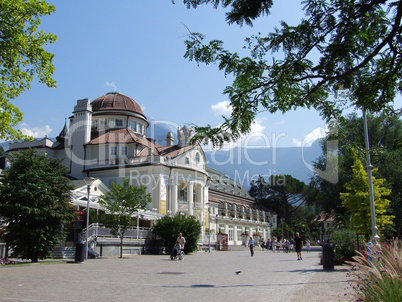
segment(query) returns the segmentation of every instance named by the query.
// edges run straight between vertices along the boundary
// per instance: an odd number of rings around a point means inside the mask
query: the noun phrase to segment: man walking
[[[251,255],[253,258],[254,252],[254,248],[255,242],[253,238],[251,237],[250,237],[248,245],[249,245]]]
[[[298,259],[296,260],[302,260],[301,251],[303,242],[300,236],[299,231],[298,233],[297,231],[296,236],[294,240],[295,244],[295,248],[297,255]]]

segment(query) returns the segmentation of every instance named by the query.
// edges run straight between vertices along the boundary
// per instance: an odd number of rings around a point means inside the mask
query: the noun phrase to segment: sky
[[[57,82],[57,88],[50,88],[35,81],[32,88],[16,99],[15,104],[24,114],[24,122],[19,125],[23,133],[37,137],[56,137],[62,129],[66,118],[70,117],[77,99],[89,98],[91,101],[109,92],[117,91],[134,99],[142,108],[149,121],[162,121],[177,127],[187,124],[218,126],[222,121],[221,115],[229,115],[228,98],[223,92],[224,88],[231,84],[232,78],[219,70],[217,65],[200,65],[185,58],[185,42],[190,30],[204,34],[207,40],[218,39],[225,41],[224,47],[232,51],[243,51],[244,39],[254,34],[271,32],[283,18],[290,24],[298,22],[302,16],[298,1],[286,0],[277,1],[271,15],[258,19],[252,27],[227,24],[223,9],[214,9],[212,5],[204,5],[194,9],[187,9],[181,0],[176,0],[174,5],[171,0],[118,0],[114,1],[98,0],[77,1],[47,0],[56,7],[56,13],[42,18],[41,30],[57,35],[58,41],[45,49],[55,54],[54,63],[55,69],[54,78]],[[243,138],[242,144],[265,144],[269,147],[288,147],[307,146],[324,135],[326,124],[315,110],[299,109],[285,114],[262,113],[258,115],[250,136]]]

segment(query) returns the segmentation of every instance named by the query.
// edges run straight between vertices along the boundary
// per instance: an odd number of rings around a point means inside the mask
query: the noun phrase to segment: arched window
[[[195,156],[195,159],[197,166],[200,162],[200,154],[197,152]]]

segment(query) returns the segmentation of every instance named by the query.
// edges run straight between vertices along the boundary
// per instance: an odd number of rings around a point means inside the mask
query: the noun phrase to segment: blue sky
[[[63,127],[65,119],[71,115],[77,99],[88,98],[92,100],[111,91],[118,91],[132,98],[141,106],[149,120],[164,121],[173,125],[195,124],[199,126],[209,124],[215,126],[222,122],[221,115],[229,112],[225,105],[228,99],[222,92],[227,85],[231,84],[231,77],[226,78],[216,65],[206,66],[191,62],[184,58],[185,48],[184,42],[188,35],[187,27],[192,31],[205,34],[207,39],[223,39],[226,48],[232,51],[242,50],[244,38],[253,34],[271,32],[281,19],[287,20],[290,24],[298,22],[302,15],[297,1],[286,0],[278,1],[270,16],[259,19],[252,27],[247,26],[227,25],[223,9],[214,10],[211,5],[201,6],[196,9],[187,9],[181,0],[177,0],[175,5],[169,0],[124,0],[110,1],[100,0],[76,1],[48,0],[56,6],[56,13],[43,19],[41,28],[58,36],[58,41],[46,49],[55,54],[54,64],[56,69],[54,77],[57,82],[57,88],[49,88],[42,84],[33,83],[32,88],[17,99],[15,103],[24,114],[24,121],[20,126],[24,133],[38,137],[48,136],[55,137]],[[265,113],[258,116],[253,132],[253,138],[244,138],[243,142],[250,144],[260,144],[263,140],[267,145],[281,147],[293,147],[305,144],[323,135],[324,122],[316,111],[299,109],[282,115]]]

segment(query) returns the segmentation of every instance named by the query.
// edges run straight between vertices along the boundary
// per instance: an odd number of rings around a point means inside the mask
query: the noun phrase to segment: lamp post
[[[284,238],[284,220],[286,219],[282,218],[281,217],[282,231],[282,241]]]
[[[372,231],[372,235],[371,239],[373,243],[377,243],[378,242],[380,238],[377,233],[378,229],[376,225],[375,207],[374,198],[374,193],[372,177],[372,171],[373,167],[371,164],[370,155],[369,138],[368,131],[367,118],[366,111],[363,107],[364,134],[365,134],[366,153],[367,167],[366,165],[367,170],[369,186],[369,195],[370,203],[371,217]]]
[[[89,229],[88,231],[89,225],[89,208],[90,192],[90,188],[92,184],[96,179],[93,177],[85,177],[84,180],[87,186],[87,200],[86,219],[86,235],[85,244],[86,248],[85,253],[85,259],[88,259],[88,241]]]

